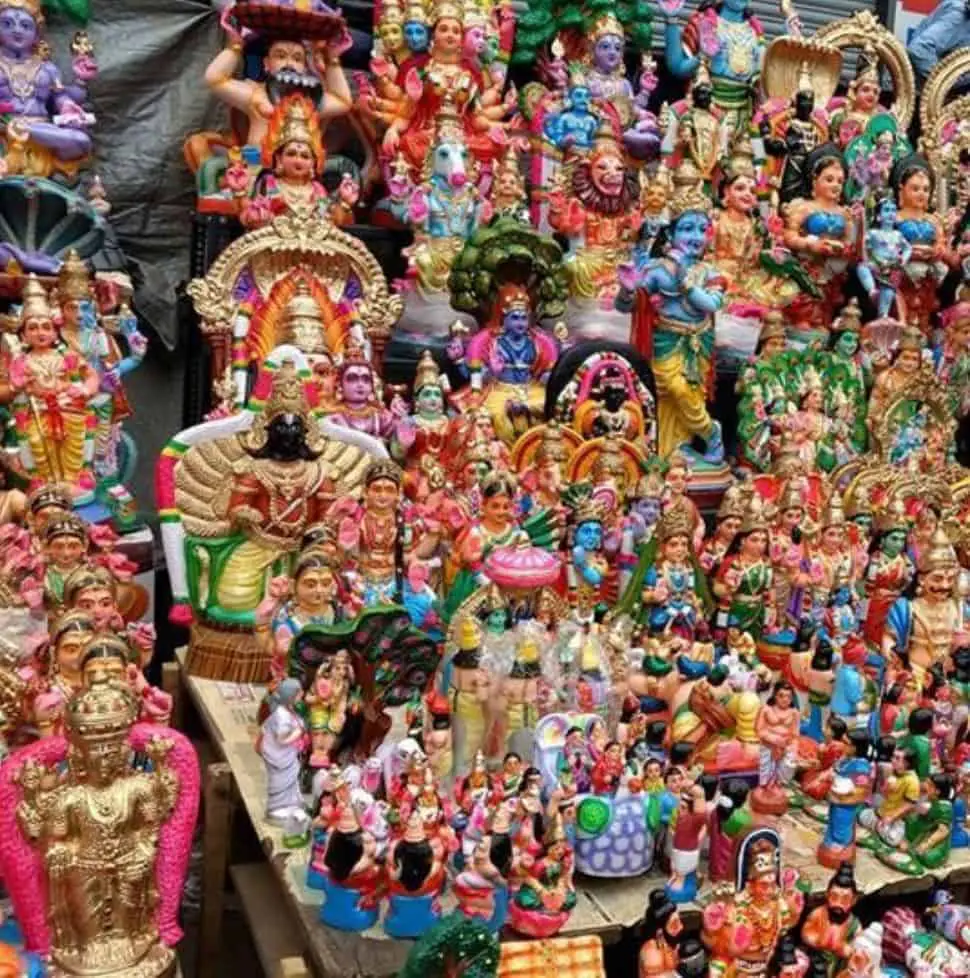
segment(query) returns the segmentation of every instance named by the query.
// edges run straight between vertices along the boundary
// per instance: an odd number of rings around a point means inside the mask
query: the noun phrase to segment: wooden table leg
[[[203,877],[197,972],[198,978],[222,978],[219,962],[226,876],[229,858],[229,842],[231,830],[233,781],[230,765],[223,762],[210,764],[205,772],[204,795],[203,858]]]
[[[163,664],[161,674],[162,688],[164,692],[168,693],[172,700],[172,712],[170,724],[175,730],[184,731],[184,706],[183,687],[181,677],[181,669],[178,661],[172,661]]]

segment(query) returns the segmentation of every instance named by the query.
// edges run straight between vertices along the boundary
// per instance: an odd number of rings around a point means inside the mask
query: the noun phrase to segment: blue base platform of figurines
[[[320,915],[321,922],[335,929],[354,932],[363,931],[376,924],[379,916],[379,911],[376,907],[370,910],[360,907],[361,891],[337,885],[319,873],[322,882],[321,888],[325,895],[325,900],[321,908]]]
[[[693,901],[696,897],[698,888],[697,876],[696,872],[691,872],[685,876],[684,882],[682,886],[678,888],[674,887],[669,883],[666,884],[664,889],[668,899],[675,903],[685,903]]]
[[[418,938],[435,923],[440,919],[439,894],[432,894],[420,896],[407,896],[395,894],[390,897],[388,913],[384,921],[384,931],[393,938]]]

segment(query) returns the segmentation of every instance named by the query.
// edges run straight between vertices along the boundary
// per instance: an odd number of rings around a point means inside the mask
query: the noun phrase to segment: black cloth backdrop
[[[136,289],[135,306],[145,324],[171,349],[176,342],[175,289],[187,277],[194,182],[182,156],[182,141],[189,132],[225,126],[226,112],[203,84],[204,68],[219,49],[222,40],[217,13],[207,0],[93,0],[89,32],[101,71],[90,87],[90,102],[97,119],[95,130],[95,157],[91,170],[101,176],[112,206],[110,219],[127,258]],[[65,73],[70,73],[69,42],[78,26],[59,16],[47,25],[55,60]]]

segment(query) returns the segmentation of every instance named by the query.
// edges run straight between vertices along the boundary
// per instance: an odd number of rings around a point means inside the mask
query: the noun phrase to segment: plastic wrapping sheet
[[[112,208],[110,219],[136,285],[135,304],[142,318],[171,348],[176,340],[175,289],[188,275],[191,213],[194,201],[194,182],[182,156],[182,139],[193,130],[223,128],[227,118],[220,103],[212,97],[202,81],[206,65],[222,45],[218,14],[207,0],[94,0],[88,29],[101,71],[90,87],[90,99],[97,121],[94,131],[96,154],[92,169],[102,177]],[[58,16],[49,22],[49,35],[56,62],[67,75],[70,71],[69,42],[77,26]]]

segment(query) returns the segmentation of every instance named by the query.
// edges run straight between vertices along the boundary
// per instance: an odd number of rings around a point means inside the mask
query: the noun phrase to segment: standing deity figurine
[[[69,487],[76,505],[91,500],[95,485],[92,467],[93,463],[95,416],[90,403],[98,389],[98,376],[82,356],[65,346],[55,323],[45,287],[36,277],[30,276],[24,288],[19,331],[21,350],[10,359],[8,371],[13,397],[13,415],[23,466],[35,483],[60,483]]]
[[[137,723],[138,701],[126,684],[94,672],[66,706],[66,738],[54,736],[22,749],[6,763],[0,788],[3,830],[0,834],[0,861],[28,949],[50,955],[52,977],[119,975],[158,978],[171,975],[175,964],[174,947],[181,936],[177,915],[191,847],[199,793],[198,762],[191,744],[179,732]],[[150,762],[144,770],[131,764],[132,751],[146,754]]]
[[[896,320],[906,322],[906,312],[899,295],[903,266],[909,262],[913,248],[903,233],[896,227],[897,209],[895,202],[890,196],[877,202],[875,213],[875,226],[870,228],[864,236],[863,260],[857,267],[857,274],[860,282],[876,304],[878,318],[889,317],[895,303]]]
[[[718,0],[711,4],[704,4],[688,18],[686,26],[682,28],[673,20],[684,6],[684,0],[664,0],[660,5],[665,21],[665,57],[670,72],[681,79],[695,75],[704,56],[709,58],[715,105],[723,112],[728,141],[747,130],[753,117],[756,86],[764,58],[765,42],[763,29],[756,17],[752,16],[748,0]]]
[[[641,271],[627,278],[624,286],[638,291],[633,329],[633,342],[644,355],[650,357],[658,392],[660,455],[665,457],[680,449],[695,464],[719,465],[724,459],[720,425],[709,413],[706,401],[713,378],[714,315],[722,306],[726,284],[720,273],[704,260],[711,233],[710,202],[697,183],[682,186],[672,202],[668,241],[662,257],[648,261]]]
[[[60,310],[60,335],[67,349],[80,356],[97,375],[99,383],[98,392],[89,403],[95,415],[93,468],[99,488],[107,489],[117,485],[134,466],[134,457],[122,458],[122,424],[132,413],[124,388],[124,379],[141,364],[147,350],[147,340],[138,328],[138,319],[124,303],[115,317],[99,316],[89,270],[73,248],[65,258],[58,276],[56,296]],[[130,439],[124,444],[129,456],[134,454],[133,444]]]

